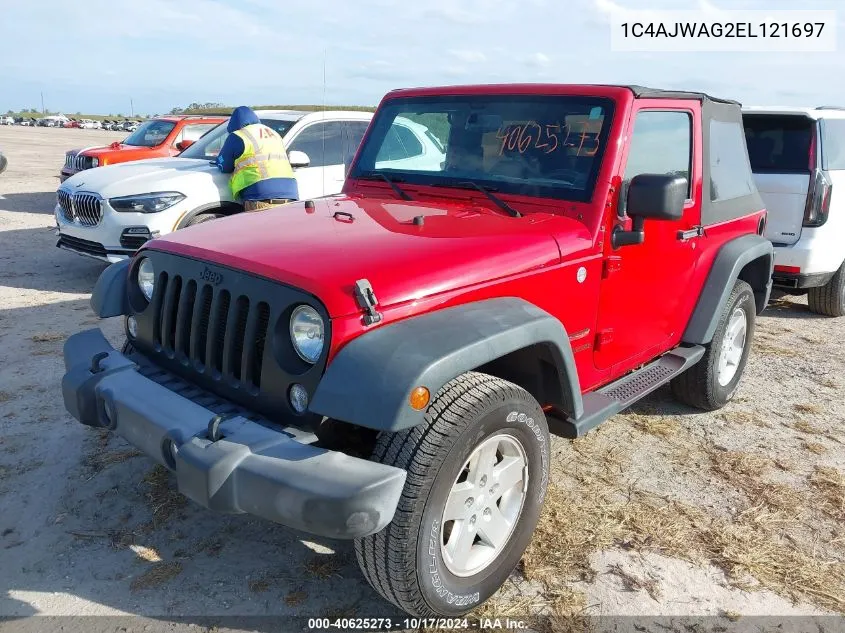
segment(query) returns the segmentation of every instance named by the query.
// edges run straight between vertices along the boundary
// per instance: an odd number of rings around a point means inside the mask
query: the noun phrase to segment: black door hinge
[[[366,311],[366,313],[363,318],[365,325],[371,325],[382,321],[382,314],[376,310],[378,302],[373,289],[369,281],[365,279],[356,280],[354,294],[357,302],[360,307]]]

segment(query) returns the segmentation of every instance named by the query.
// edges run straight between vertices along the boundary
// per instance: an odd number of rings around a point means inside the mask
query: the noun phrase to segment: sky
[[[40,106],[42,91],[47,109],[69,113],[130,115],[130,99],[136,114],[159,113],[194,102],[218,102],[226,104],[321,104],[376,105],[384,94],[394,88],[447,84],[527,82],[640,84],[658,88],[697,90],[755,105],[845,105],[845,5],[839,14],[837,53],[624,53],[610,51],[610,12],[615,9],[692,9],[709,8],[758,9],[836,9],[842,0],[624,0],[314,0],[307,2],[275,0],[94,0],[15,2],[5,0],[0,23],[0,112]]]

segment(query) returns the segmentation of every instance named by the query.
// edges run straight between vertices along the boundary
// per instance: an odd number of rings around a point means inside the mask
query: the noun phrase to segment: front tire
[[[756,305],[753,291],[748,283],[739,279],[735,284],[721,315],[712,340],[706,347],[705,353],[701,360],[671,382],[671,388],[676,399],[688,405],[708,411],[722,408],[731,400],[737,389],[746,365],[754,330],[756,317]]]
[[[810,288],[808,294],[808,305],[811,311],[818,314],[826,316],[835,317],[845,316],[845,263],[843,263],[831,279],[823,286]]]
[[[529,393],[512,383],[484,374],[472,372],[461,375],[442,388],[428,408],[423,424],[399,433],[381,435],[373,452],[373,460],[407,469],[408,476],[393,522],[376,534],[355,541],[355,550],[363,575],[378,593],[410,614],[423,617],[459,616],[479,606],[498,590],[516,566],[529,542],[541,511],[549,475],[549,433],[543,410]]]
[[[202,213],[192,218],[185,224],[184,228],[207,222],[224,217],[224,214],[214,213]]]

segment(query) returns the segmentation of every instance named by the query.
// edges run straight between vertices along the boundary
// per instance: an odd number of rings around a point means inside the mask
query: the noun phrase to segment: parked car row
[[[12,125],[92,129],[101,129],[111,131],[122,131],[133,132],[144,122],[140,120],[97,120],[84,118],[80,119],[66,117],[62,115],[43,117],[14,117],[5,115],[0,117],[0,125]]]
[[[144,122],[140,120],[102,120],[102,129],[110,131],[122,131],[133,132]]]
[[[92,159],[58,187],[58,246],[110,261],[93,290],[91,305],[100,318],[124,317],[126,341],[117,351],[97,328],[74,335],[66,341],[63,395],[68,412],[83,424],[115,432],[174,473],[179,491],[208,509],[252,515],[329,538],[352,539],[363,576],[385,598],[412,615],[456,617],[476,608],[498,590],[518,563],[538,522],[550,474],[551,434],[577,438],[665,384],[686,405],[709,411],[724,407],[736,394],[751,350],[756,318],[766,307],[774,284],[810,294],[810,308],[832,316],[845,314],[843,287],[845,118],[841,110],[748,108],[701,93],[655,90],[635,86],[503,85],[396,90],[386,95],[375,114],[260,112],[261,121],[282,133],[303,199],[266,212],[242,214],[211,160],[227,137],[223,121],[185,148],[173,133],[190,125],[186,118],[161,118],[138,128],[149,149],[170,157],[104,166],[98,160],[138,157],[129,142],[75,153]]]
[[[28,126],[33,127],[39,125],[40,118],[30,117],[14,117],[6,115],[7,116],[0,116],[0,125],[5,125],[9,126],[13,125]]]

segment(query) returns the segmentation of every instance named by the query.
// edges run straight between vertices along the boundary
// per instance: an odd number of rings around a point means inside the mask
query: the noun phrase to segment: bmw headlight
[[[145,257],[141,261],[137,270],[137,281],[140,289],[145,298],[150,302],[153,295],[155,284],[155,273],[153,264],[150,259]]]
[[[167,209],[175,205],[185,199],[185,195],[178,192],[156,192],[152,193],[118,197],[109,199],[109,203],[117,212],[127,212],[156,213]]]
[[[324,344],[324,323],[322,318],[314,308],[302,304],[293,311],[290,322],[290,334],[294,349],[301,358],[307,362],[313,364],[319,359],[322,353]]]
[[[91,167],[94,168],[98,167],[99,165],[99,159],[97,158],[92,158],[91,161]]]

